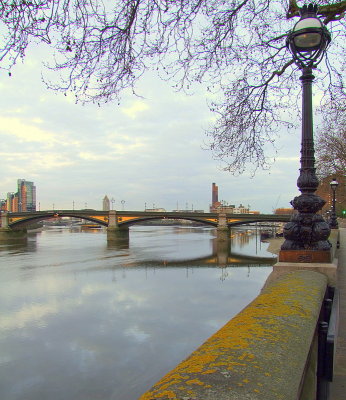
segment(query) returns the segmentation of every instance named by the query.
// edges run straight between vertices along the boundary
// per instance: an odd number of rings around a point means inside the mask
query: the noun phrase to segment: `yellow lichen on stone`
[[[202,375],[211,374],[217,371],[216,370],[214,367],[213,369],[209,369],[204,371],[201,373]]]
[[[191,384],[194,385],[202,385],[202,386],[205,384],[198,379],[196,378],[188,381],[186,381],[186,384],[191,385]]]

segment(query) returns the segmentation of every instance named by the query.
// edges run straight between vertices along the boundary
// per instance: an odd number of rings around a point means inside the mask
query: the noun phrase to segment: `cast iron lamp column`
[[[335,194],[336,196],[336,190],[338,186],[338,183],[336,179],[334,177],[332,182],[330,182],[330,186],[332,190],[333,194],[332,205],[332,211],[329,225],[331,229],[338,229],[338,224],[336,214],[336,206],[335,208],[336,203],[336,199]]]
[[[318,212],[326,202],[315,194],[319,182],[316,176],[315,169],[312,109],[312,82],[314,78],[312,70],[322,59],[326,48],[330,41],[330,34],[317,16],[317,6],[309,3],[309,6],[305,5],[300,10],[301,17],[287,37],[287,46],[293,56],[294,61],[302,71],[302,120],[301,165],[299,178],[296,182],[301,195],[294,198],[291,203],[297,213],[293,214],[290,222],[285,225],[284,230],[285,241],[282,246],[279,256],[279,261],[301,262],[330,262],[330,244],[328,239],[330,232],[329,226]]]

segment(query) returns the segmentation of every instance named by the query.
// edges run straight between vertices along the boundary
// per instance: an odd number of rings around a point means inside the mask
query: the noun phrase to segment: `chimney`
[[[214,183],[212,183],[212,205],[213,205],[218,202],[218,186]]]

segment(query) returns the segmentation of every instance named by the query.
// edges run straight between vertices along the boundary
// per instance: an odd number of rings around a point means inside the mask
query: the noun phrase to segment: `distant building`
[[[33,182],[26,181],[25,179],[18,179],[17,181],[18,193],[17,191],[18,197],[18,211],[27,212],[37,211],[36,210],[36,188]]]
[[[103,199],[103,203],[102,210],[105,211],[109,211],[110,209],[110,201],[107,195],[105,195],[105,197]]]
[[[290,208],[277,208],[274,212],[274,214],[279,215],[284,215],[291,214],[295,211],[292,207]]]
[[[218,185],[217,187],[216,183],[212,183],[212,204],[218,203]]]
[[[240,203],[239,207],[235,207],[233,211],[234,214],[249,214],[249,210],[250,211],[248,207],[246,207],[241,204]]]
[[[226,202],[222,201],[215,205],[210,207],[210,212],[222,213],[239,214],[259,214],[259,212],[257,211],[251,211],[248,206],[247,208],[241,204],[237,207],[236,205],[232,204],[227,204]]]
[[[0,208],[9,212],[31,212],[36,211],[36,187],[33,182],[27,181],[24,179],[17,179],[17,192],[8,192],[5,200],[1,200]]]
[[[7,210],[7,200],[3,199],[0,199],[0,210],[5,211]]]
[[[18,194],[16,194],[12,192],[8,192],[7,195],[6,203],[6,207],[7,211],[11,212],[14,211],[18,211]]]
[[[215,184],[217,183],[212,183],[212,202],[210,208],[210,212],[216,212],[216,211],[220,206],[221,203],[219,202],[218,197],[218,186]]]
[[[219,201],[218,196],[218,186],[214,183],[212,183],[212,203],[210,206],[210,212],[215,213],[220,213],[241,214],[259,214],[259,212],[257,211],[250,211],[249,207],[246,207],[241,204],[237,207],[233,204],[229,204],[225,201]]]
[[[204,210],[192,209],[184,209],[186,210],[174,209],[176,210],[172,210],[172,212],[185,213],[204,213]]]

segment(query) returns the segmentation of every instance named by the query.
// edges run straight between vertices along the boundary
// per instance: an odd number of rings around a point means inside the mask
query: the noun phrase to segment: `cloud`
[[[27,325],[35,323],[42,323],[43,319],[50,315],[55,314],[61,306],[56,303],[45,304],[32,304],[23,306],[19,311],[7,315],[3,315],[0,322],[0,326],[2,330],[21,329]]]
[[[21,141],[28,142],[44,142],[53,145],[57,140],[54,134],[51,132],[46,131],[35,125],[35,124],[40,123],[41,119],[35,119],[29,122],[24,122],[18,118],[0,117],[0,133],[4,135],[13,135]]]
[[[139,82],[137,91],[143,98],[136,97],[129,90],[123,94],[120,104],[112,103],[101,106],[75,104],[74,96],[70,94],[66,96],[49,91],[42,85],[39,67],[36,61],[28,56],[25,65],[17,65],[10,78],[0,76],[2,95],[0,102],[1,169],[5,178],[0,183],[0,198],[4,198],[7,192],[15,190],[18,177],[34,181],[37,188],[37,200],[41,205],[41,209],[50,208],[53,202],[61,208],[69,208],[74,200],[77,207],[86,203],[89,207],[99,209],[104,195],[125,200],[127,209],[143,209],[145,201],[170,210],[176,208],[176,204],[194,204],[195,208],[208,210],[211,196],[211,182],[219,184],[220,198],[233,203],[242,202],[262,211],[271,211],[272,200],[282,183],[294,193],[296,189],[297,168],[299,153],[299,134],[289,135],[284,131],[278,143],[279,149],[271,175],[260,172],[252,180],[248,173],[240,177],[234,177],[220,168],[221,164],[210,152],[202,148],[206,139],[205,132],[214,116],[207,108],[208,94],[202,86],[197,86],[194,95],[190,96],[172,91],[168,84],[149,73]]]
[[[130,106],[126,107],[122,107],[121,110],[124,114],[133,119],[136,119],[138,115],[147,110],[149,110],[149,107],[147,103],[143,101],[141,101],[137,100],[139,101],[134,101]]]

